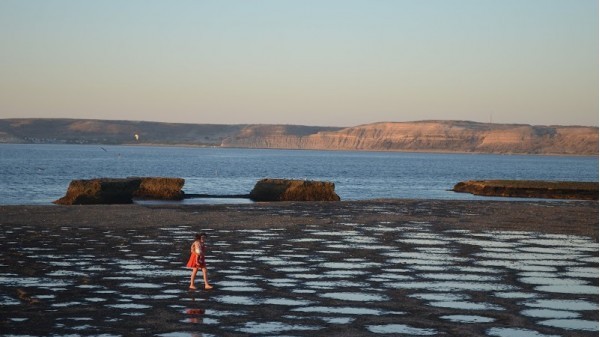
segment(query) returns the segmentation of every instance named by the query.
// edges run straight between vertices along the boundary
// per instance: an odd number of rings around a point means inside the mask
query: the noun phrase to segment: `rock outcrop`
[[[66,205],[104,204],[127,204],[132,203],[133,193],[140,187],[141,179],[117,179],[105,178],[103,179],[79,180],[73,180],[69,185],[66,195],[58,200],[54,201],[55,204]]]
[[[339,196],[334,192],[335,187],[334,183],[330,182],[280,179],[263,179],[258,181],[253,189],[250,193],[250,198],[254,201],[340,201]]]
[[[63,205],[107,204],[128,204],[132,203],[134,198],[169,200],[179,200],[183,198],[183,193],[181,189],[184,183],[184,179],[178,178],[148,177],[134,177],[132,178],[104,178],[84,180],[73,180],[69,185],[66,195],[53,203]]]
[[[488,196],[513,197],[535,198],[564,199],[597,200],[599,195],[598,182],[568,182],[546,181],[533,181],[525,180],[521,181],[509,180],[481,180],[479,181],[470,181],[460,182],[454,186],[453,191],[458,192],[470,193],[475,195]]]
[[[132,178],[141,180],[139,188],[133,193],[133,198],[146,199],[171,200],[181,200],[184,198],[184,194],[182,190],[185,180],[181,178],[163,177],[142,177],[140,178]]]

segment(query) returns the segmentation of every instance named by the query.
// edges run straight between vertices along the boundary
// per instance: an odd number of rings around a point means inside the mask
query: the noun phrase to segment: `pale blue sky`
[[[350,126],[381,121],[409,121],[435,119],[470,120],[484,122],[577,125],[598,125],[598,0],[408,0],[330,1],[324,0],[216,1],[56,1],[0,0],[0,118],[25,117],[56,117],[139,120],[193,123],[257,123]]]

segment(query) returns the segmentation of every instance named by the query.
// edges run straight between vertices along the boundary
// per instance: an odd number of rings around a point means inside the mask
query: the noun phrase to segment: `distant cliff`
[[[457,121],[423,121],[421,122],[389,123],[377,123],[329,131],[322,131],[306,135],[300,135],[285,131],[282,127],[263,125],[245,127],[240,136],[226,138],[221,145],[231,147],[272,148],[344,150],[389,151],[426,151],[449,152],[547,154],[598,155],[598,127],[550,126],[539,126],[508,124],[493,124]]]
[[[242,125],[184,124],[149,122],[65,119],[0,119],[0,143],[48,143],[177,145],[260,148],[382,151],[449,152],[527,154],[598,155],[598,127],[570,126],[537,126],[517,124],[494,124],[463,121],[433,121],[376,123],[347,128],[288,125]]]

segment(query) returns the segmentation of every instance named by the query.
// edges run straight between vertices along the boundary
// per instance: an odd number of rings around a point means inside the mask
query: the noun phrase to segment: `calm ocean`
[[[260,178],[288,178],[333,181],[336,185],[336,191],[343,200],[354,200],[382,198],[451,199],[490,199],[448,191],[459,181],[475,179],[526,179],[545,180],[598,181],[598,157],[538,156],[510,155],[410,153],[384,152],[351,152],[245,149],[128,146],[0,144],[0,204],[48,204],[64,195],[70,180],[104,177],[155,176],[181,177],[186,180],[184,188],[185,193],[214,194],[247,194]],[[249,202],[244,200],[214,199],[188,199],[183,203]]]

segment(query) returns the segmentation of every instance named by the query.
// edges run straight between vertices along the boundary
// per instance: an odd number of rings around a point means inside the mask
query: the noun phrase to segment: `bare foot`
[[[192,286],[189,287],[190,290],[196,290],[197,288],[196,287],[192,285]]]
[[[205,290],[208,290],[213,289],[213,286],[207,284],[206,286],[205,284]]]

